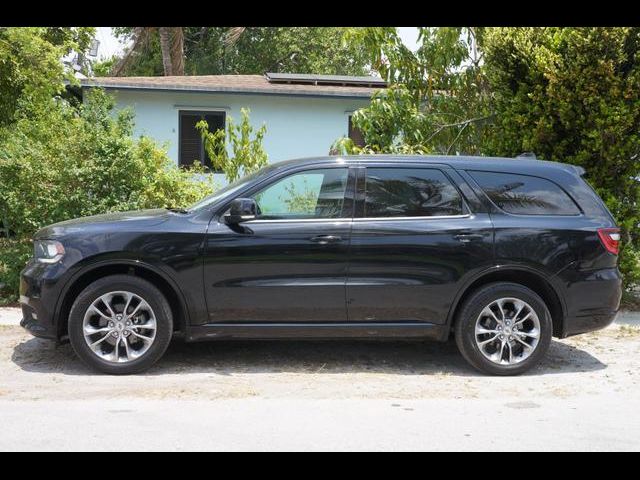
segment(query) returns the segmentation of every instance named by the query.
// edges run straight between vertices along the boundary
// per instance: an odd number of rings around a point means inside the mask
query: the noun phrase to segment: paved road
[[[193,401],[86,401],[22,403],[1,403],[2,431],[0,450],[138,450],[258,450],[469,450],[486,449],[531,451],[562,450],[638,450],[640,446],[640,422],[636,402],[632,405],[622,396],[607,405],[596,399],[577,402],[554,400],[541,402],[486,400],[416,400],[395,402],[387,400],[284,400],[240,399],[209,402]]]
[[[386,342],[229,342],[216,344],[172,345],[165,359],[145,375],[119,378],[93,374],[76,359],[68,345],[59,348],[25,334],[0,311],[0,338],[0,450],[152,450],[514,450],[640,450],[640,314],[624,314],[608,330],[552,343],[548,358],[530,374],[511,378],[486,377],[469,370],[451,344]]]

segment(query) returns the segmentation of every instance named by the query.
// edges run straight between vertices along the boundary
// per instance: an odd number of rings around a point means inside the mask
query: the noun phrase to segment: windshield
[[[258,170],[231,183],[188,208],[189,211],[197,211],[205,208],[211,205],[241,189],[252,182],[261,175],[263,175],[275,167],[274,165],[269,165]]]

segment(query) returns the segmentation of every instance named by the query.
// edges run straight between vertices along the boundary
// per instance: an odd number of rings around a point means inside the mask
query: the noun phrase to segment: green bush
[[[196,164],[192,170],[181,170],[169,159],[165,149],[158,146],[149,138],[132,139],[133,115],[129,110],[115,112],[113,99],[100,90],[93,90],[82,105],[75,107],[60,98],[53,108],[45,109],[20,120],[0,133],[0,215],[13,237],[0,243],[0,283],[6,284],[0,293],[3,298],[15,299],[17,292],[17,275],[29,255],[24,254],[25,243],[39,229],[47,225],[72,218],[109,212],[170,206],[181,207],[195,202],[214,190],[211,181],[193,178],[204,170]]]
[[[255,133],[249,118],[250,110],[242,107],[241,112],[242,118],[240,123],[236,124],[231,116],[227,116],[227,130],[221,129],[211,133],[207,123],[204,119],[197,123],[196,127],[200,133],[205,149],[215,168],[221,170],[230,183],[267,165],[268,157],[263,146],[263,141],[266,130],[266,125],[262,125]],[[232,156],[228,154],[227,145],[232,150]]]
[[[495,28],[487,31],[485,48],[487,73],[494,97],[495,125],[487,140],[484,152],[489,154],[513,156],[525,151],[533,151],[540,158],[579,165],[586,169],[586,177],[608,206],[622,230],[622,247],[619,263],[627,289],[640,284],[640,163],[637,158],[640,146],[640,28],[547,28]]]
[[[17,293],[19,285],[19,273],[33,252],[31,241],[28,239],[14,239],[0,238],[0,305],[14,302],[17,298]]]

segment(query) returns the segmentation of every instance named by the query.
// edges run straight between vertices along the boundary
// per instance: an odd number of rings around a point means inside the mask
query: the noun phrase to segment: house
[[[100,86],[114,95],[118,107],[131,107],[135,110],[136,135],[147,135],[158,141],[167,143],[169,156],[178,164],[186,165],[198,160],[205,164],[209,162],[199,134],[194,125],[203,118],[207,121],[211,129],[224,128],[230,115],[237,122],[241,117],[241,108],[249,108],[251,123],[258,129],[264,122],[268,128],[263,143],[271,163],[291,158],[328,154],[331,146],[336,139],[347,135],[360,144],[362,135],[350,125],[352,112],[368,105],[372,94],[387,85],[381,78],[373,77],[326,76],[321,75],[268,73],[264,75],[226,75],[147,77],[99,77],[81,80],[81,90]]]

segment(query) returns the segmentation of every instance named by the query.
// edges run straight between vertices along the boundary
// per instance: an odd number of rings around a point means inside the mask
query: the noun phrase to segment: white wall
[[[221,108],[237,122],[241,119],[240,108],[250,108],[251,123],[257,128],[265,122],[267,126],[264,145],[271,162],[301,157],[327,155],[333,142],[340,137],[348,135],[348,113],[363,107],[369,103],[368,99],[354,99],[330,97],[301,97],[266,95],[226,94],[109,90],[116,97],[118,108],[130,106],[135,110],[136,135],[148,135],[160,142],[168,142],[168,154],[174,161],[178,162],[178,112],[182,109],[196,109]]]

